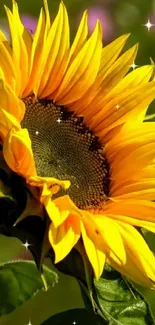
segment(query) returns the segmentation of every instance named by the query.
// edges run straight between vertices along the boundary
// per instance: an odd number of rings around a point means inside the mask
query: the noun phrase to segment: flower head
[[[137,50],[137,45],[120,55],[129,35],[123,35],[104,48],[102,44],[102,29],[98,21],[92,35],[88,38],[87,12],[84,13],[73,43],[70,46],[68,17],[65,6],[61,2],[55,21],[51,24],[46,0],[43,8],[41,10],[36,30],[33,36],[21,23],[16,2],[13,2],[13,11],[6,9],[12,40],[10,45],[4,35],[0,33],[0,72],[1,76],[0,89],[0,133],[4,159],[10,168],[16,173],[25,178],[27,185],[38,189],[38,198],[44,206],[51,221],[49,229],[49,240],[55,252],[55,262],[62,260],[81,240],[97,279],[101,275],[105,261],[122,273],[139,283],[154,288],[155,276],[155,258],[138,230],[141,226],[155,233],[155,172],[155,130],[154,123],[143,121],[148,106],[155,96],[155,82],[150,80],[153,70],[153,66],[144,66],[126,75],[136,56]]]

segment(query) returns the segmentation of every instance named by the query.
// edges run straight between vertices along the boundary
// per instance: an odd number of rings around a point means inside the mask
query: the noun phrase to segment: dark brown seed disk
[[[29,97],[24,100],[26,107],[26,112],[23,120],[21,124],[23,128],[27,128],[32,142],[32,148],[38,175],[44,177],[54,177],[63,180],[71,180],[71,185],[67,192],[73,201],[79,208],[84,209],[95,207],[100,208],[101,204],[106,200],[109,192],[109,188],[108,165],[105,157],[101,154],[102,150],[99,140],[85,125],[83,122],[83,117],[79,116],[72,112],[68,112],[64,107],[55,106],[52,101],[42,100],[36,100],[32,97]]]

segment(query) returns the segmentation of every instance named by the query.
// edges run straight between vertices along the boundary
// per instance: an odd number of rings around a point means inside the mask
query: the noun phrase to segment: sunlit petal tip
[[[152,57],[150,57],[150,61],[152,66],[154,67],[155,66],[155,62],[153,61]]]
[[[63,184],[64,189],[68,189],[71,185],[71,182],[69,181],[64,181]]]
[[[43,2],[46,18],[46,22],[47,28],[49,31],[50,25],[50,16],[49,11],[48,4],[47,0],[43,0]]]
[[[96,24],[94,30],[93,34],[94,33],[95,34],[96,32],[98,36],[101,40],[102,42],[103,30],[103,29],[100,21],[97,19]]]
[[[67,18],[68,16],[68,14],[67,9],[64,3],[65,2],[61,0],[59,7],[59,10],[62,10],[64,15],[66,15]]]
[[[12,6],[13,10],[12,8],[13,14],[15,14],[17,13],[18,15],[18,3],[14,0],[12,0]]]
[[[138,53],[139,43],[137,43],[132,47],[135,48],[136,55]]]
[[[85,22],[85,19],[87,23],[88,17],[88,9],[87,9],[85,10],[84,10],[82,18],[83,18]]]
[[[4,8],[7,13],[7,10],[11,10],[5,5],[4,4]]]
[[[127,33],[123,35],[127,40],[131,35],[131,33]]]
[[[60,1],[60,6],[65,7],[66,9],[66,7],[63,0]]]
[[[48,5],[48,4],[47,0],[43,0],[43,4],[46,12],[49,12]]]

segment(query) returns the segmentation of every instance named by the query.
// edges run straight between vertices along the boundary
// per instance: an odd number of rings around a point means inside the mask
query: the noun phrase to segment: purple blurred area
[[[30,15],[22,15],[21,18],[21,20],[24,25],[29,32],[33,34],[35,31],[37,24],[37,18],[34,17]]]
[[[110,16],[109,12],[105,8],[99,7],[90,7],[88,11],[88,21],[89,31],[91,34],[93,30],[97,21],[98,20],[99,20],[102,26],[104,31],[103,36],[104,34],[104,39],[106,42],[110,40],[112,38],[113,34],[114,27],[113,24],[112,19]],[[21,19],[25,27],[33,34],[35,31],[37,23],[37,18],[30,15],[23,14],[21,17]]]
[[[88,11],[88,18],[89,32],[92,32],[94,28],[97,21],[98,20],[99,20],[103,28],[103,37],[106,42],[110,40],[112,38],[114,30],[114,27],[112,19],[109,14],[108,10],[102,7],[90,7]]]
[[[24,25],[28,31],[32,34],[35,32],[37,24],[38,19],[36,19],[38,18],[31,15],[24,14],[22,15],[21,16],[21,20]],[[7,38],[9,41],[10,39],[10,35],[9,30],[8,23],[6,18],[0,20],[0,28],[3,32]]]

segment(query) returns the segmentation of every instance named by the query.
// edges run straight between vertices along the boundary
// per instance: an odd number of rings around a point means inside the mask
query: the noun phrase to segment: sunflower
[[[155,233],[155,172],[155,126],[153,122],[143,122],[148,106],[155,96],[155,82],[150,80],[154,67],[150,65],[141,67],[127,74],[137,54],[137,45],[120,54],[129,36],[125,34],[103,48],[102,41],[102,29],[98,21],[92,34],[88,37],[87,12],[83,14],[76,36],[70,47],[68,15],[65,6],[61,2],[55,20],[51,23],[46,0],[41,10],[36,30],[33,36],[21,23],[17,3],[13,1],[13,10],[6,9],[11,38],[11,45],[1,31],[0,35],[0,133],[3,156],[7,164],[11,170],[24,178],[27,186],[37,191],[37,197],[44,207],[51,222],[48,234],[50,243],[55,253],[55,263],[59,262],[67,256],[74,246],[82,245],[94,271],[94,276],[98,279],[102,273],[105,262],[136,282],[155,289],[155,258],[142,236],[140,231],[141,227]]]

